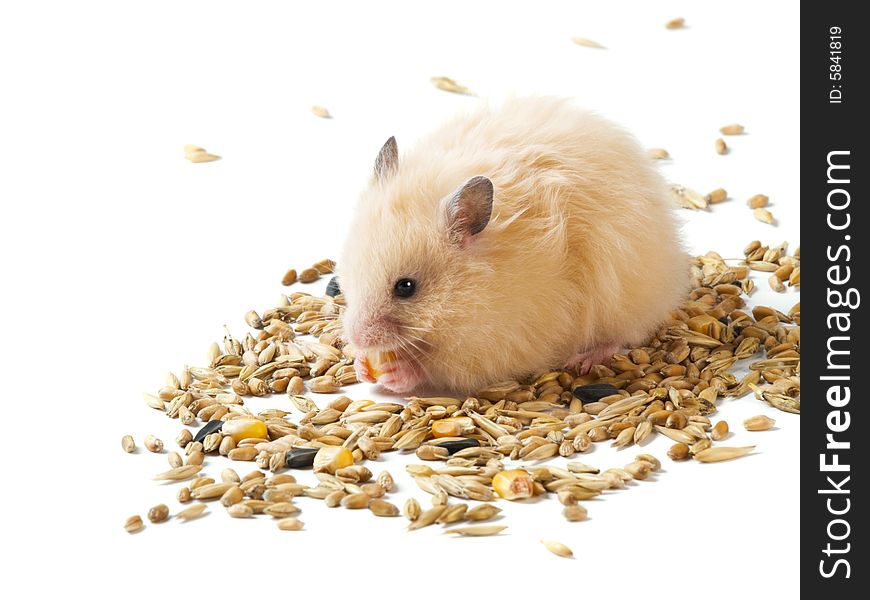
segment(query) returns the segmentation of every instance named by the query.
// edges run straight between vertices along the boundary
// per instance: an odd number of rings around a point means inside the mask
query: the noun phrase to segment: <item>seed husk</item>
[[[661,467],[661,462],[655,457],[649,454],[644,453],[642,454],[638,454],[635,458],[636,461],[642,461],[646,462],[650,464],[653,471],[658,471]]]
[[[196,499],[202,500],[219,498],[230,489],[236,485],[232,483],[209,483],[195,488],[191,487],[191,496]]]
[[[371,499],[364,493],[353,493],[347,495],[341,499],[340,504],[344,507],[350,509],[361,509],[367,507]]]
[[[136,445],[133,437],[129,435],[125,435],[122,439],[121,444],[124,451],[128,453],[132,453],[136,450]]]
[[[223,506],[228,507],[241,502],[244,498],[244,492],[238,485],[234,485],[227,489],[220,497],[220,502]],[[231,481],[226,483],[232,483]]]
[[[575,44],[586,47],[600,49],[605,49],[605,47],[599,43],[593,40],[581,37],[573,37],[572,40]]]
[[[721,420],[711,429],[710,436],[714,441],[718,441],[724,439],[728,435],[729,431],[729,427],[727,421]]]
[[[482,521],[487,520],[495,516],[502,511],[501,509],[493,505],[485,503],[467,510],[464,515],[467,520],[474,521]]]
[[[744,127],[739,124],[730,124],[720,128],[720,132],[725,135],[741,135],[744,131]]]
[[[301,271],[298,276],[298,279],[300,282],[305,284],[312,283],[320,278],[320,273],[314,268],[308,268]]]
[[[721,138],[717,138],[714,145],[716,152],[720,155],[724,155],[728,153],[729,149],[725,141]]]
[[[383,471],[378,475],[377,479],[377,483],[379,483],[385,492],[389,492],[393,491],[395,486],[393,478],[388,471]]]
[[[180,455],[176,452],[171,452],[167,454],[167,458],[168,462],[172,468],[176,468],[183,465],[184,462]]]
[[[402,514],[410,521],[416,521],[419,517],[421,513],[421,508],[418,501],[413,498],[409,498],[405,503],[403,507]]]
[[[566,558],[573,558],[573,551],[567,546],[557,541],[551,540],[546,540],[542,539],[541,542],[549,551],[558,556]]]
[[[685,19],[682,17],[677,17],[666,22],[665,27],[668,29],[677,29],[685,27]]]
[[[202,469],[202,465],[183,465],[158,474],[153,478],[156,480],[160,480],[179,481],[191,478],[197,474]]]
[[[393,504],[387,501],[378,498],[374,498],[369,502],[368,507],[374,515],[381,517],[394,517],[399,515],[399,509]]]
[[[702,210],[707,208],[708,204],[707,198],[694,190],[680,185],[676,185],[671,187],[672,196],[674,200],[679,206],[693,210]]]
[[[291,268],[283,276],[281,281],[282,285],[287,286],[291,285],[297,281],[297,271]]]
[[[312,106],[312,113],[316,116],[325,119],[331,119],[332,117],[328,110],[324,107],[315,105],[316,106]]]
[[[418,517],[412,521],[408,528],[409,531],[415,530],[421,528],[431,525],[439,518],[446,508],[446,505],[436,505],[429,509],[420,513]]]
[[[747,202],[748,206],[753,209],[761,208],[767,206],[769,202],[769,197],[763,194],[756,194],[750,198]]]
[[[727,199],[727,190],[719,188],[707,194],[706,198],[709,204],[717,204],[722,202]]]
[[[534,493],[534,488],[531,477],[527,471],[520,469],[513,469],[498,472],[492,479],[492,484],[496,494],[504,499],[511,500],[523,499],[531,497]]]
[[[473,525],[465,527],[449,529],[443,532],[449,534],[456,534],[464,536],[487,536],[496,535],[505,530],[508,526],[500,525]]]
[[[686,460],[689,456],[689,446],[685,443],[680,442],[672,445],[667,454],[673,460],[677,461]]]
[[[431,83],[437,88],[441,90],[464,95],[474,95],[467,87],[462,86],[455,81],[447,77],[440,76],[430,78]]]
[[[765,415],[757,415],[744,420],[744,426],[747,431],[763,431],[771,429],[775,424],[775,420],[770,418]]]
[[[182,429],[176,438],[176,442],[179,447],[183,448],[187,446],[193,439],[193,434],[187,429]]]
[[[289,502],[280,502],[264,508],[263,512],[275,518],[285,518],[289,516],[300,512],[300,508],[297,506]]]
[[[180,488],[175,498],[181,503],[186,503],[191,501],[191,493],[189,488],[185,486]]]
[[[756,446],[736,447],[728,447],[718,446],[706,449],[694,455],[695,459],[701,462],[718,462],[738,458],[749,454]]]
[[[162,441],[154,436],[150,434],[144,439],[144,447],[151,452],[155,453],[159,453],[163,451],[164,446]]]
[[[216,161],[221,159],[221,157],[207,152],[203,148],[190,144],[184,145],[185,158],[193,163],[200,163]]]
[[[133,515],[127,519],[124,526],[125,530],[129,533],[134,533],[141,530],[144,526],[144,523],[139,515]]]
[[[182,510],[175,515],[176,518],[185,521],[189,521],[200,517],[205,511],[208,505],[204,504],[196,504]]]
[[[576,504],[563,507],[563,514],[566,519],[571,522],[580,521],[587,519],[588,513],[586,509],[579,504]]]
[[[774,220],[772,213],[766,209],[762,208],[757,208],[753,210],[753,216],[758,220],[763,222],[767,224],[773,224]]]
[[[231,517],[236,518],[248,518],[253,516],[254,512],[253,508],[245,504],[241,503],[237,503],[232,505],[227,508],[227,512]]]
[[[149,509],[148,514],[148,519],[153,523],[159,523],[164,521],[168,519],[169,515],[169,511],[168,507],[164,504],[160,504]]]
[[[277,525],[280,530],[289,531],[297,531],[303,529],[304,523],[297,518],[293,517],[288,517],[277,520]]]
[[[670,156],[667,150],[662,148],[651,148],[647,150],[648,156],[653,159],[658,160],[666,160],[670,158]]]

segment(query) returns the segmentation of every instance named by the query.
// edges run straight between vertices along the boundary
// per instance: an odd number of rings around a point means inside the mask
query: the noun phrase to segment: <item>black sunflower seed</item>
[[[330,297],[334,297],[340,294],[341,292],[338,281],[338,276],[333,276],[328,283],[325,294]]]
[[[617,388],[610,384],[588,384],[590,385],[579,386],[573,389],[574,396],[585,402],[595,402],[604,397],[616,394],[620,391]]]
[[[481,446],[478,440],[470,438],[463,438],[465,439],[453,440],[449,440],[435,444],[434,445],[447,449],[450,454],[452,454],[456,452],[468,448],[477,447]]]
[[[212,433],[219,432],[222,428],[224,421],[218,419],[207,421],[207,423],[194,435],[193,442],[202,442],[206,436]]]
[[[293,448],[286,453],[285,466],[288,468],[300,468],[311,467],[313,464],[315,455],[317,454],[318,449],[314,448]]]

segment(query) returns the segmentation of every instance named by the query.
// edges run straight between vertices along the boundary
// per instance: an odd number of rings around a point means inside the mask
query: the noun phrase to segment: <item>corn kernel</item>
[[[473,430],[474,426],[473,421],[468,417],[450,417],[433,421],[431,428],[433,436],[437,438],[446,437],[458,437]]]
[[[262,421],[258,419],[240,418],[238,419],[232,419],[224,423],[221,429],[221,433],[225,436],[230,436],[237,443],[246,438],[261,438],[268,439],[267,428],[266,424]]]
[[[384,374],[386,365],[396,360],[397,357],[395,353],[391,351],[373,351],[366,354],[365,358],[369,373],[373,378],[377,379]]]
[[[492,479],[492,484],[496,494],[505,499],[511,500],[528,498],[532,496],[534,492],[534,488],[532,480],[528,472],[521,469],[515,469],[498,472]]]
[[[314,458],[313,466],[315,472],[323,472],[334,473],[338,470],[353,465],[354,461],[353,455],[351,451],[344,447],[332,446],[328,446],[319,449]]]

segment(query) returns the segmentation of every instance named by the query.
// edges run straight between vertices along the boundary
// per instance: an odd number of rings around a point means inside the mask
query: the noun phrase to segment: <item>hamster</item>
[[[344,335],[357,351],[355,365],[359,379],[377,383],[398,394],[424,387],[470,393],[490,384],[563,367],[577,367],[581,373],[607,360],[622,347],[645,342],[686,295],[689,284],[689,261],[681,244],[669,188],[637,141],[622,128],[561,98],[534,97],[509,99],[499,109],[487,106],[452,120],[400,157],[395,138],[387,140],[377,157],[370,185],[362,194],[338,264],[338,276],[347,305],[343,318]],[[373,374],[364,355],[377,351],[393,358]]]

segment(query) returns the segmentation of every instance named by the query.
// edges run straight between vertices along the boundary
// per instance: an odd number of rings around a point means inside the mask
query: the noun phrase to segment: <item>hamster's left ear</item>
[[[395,173],[398,167],[398,150],[395,137],[391,136],[385,143],[381,149],[376,159],[375,163],[374,172],[375,178],[382,181],[387,179]]]
[[[446,200],[444,209],[449,238],[452,243],[462,243],[484,230],[491,218],[493,198],[493,184],[489,179],[483,176],[475,176],[467,181],[450,196]]]

